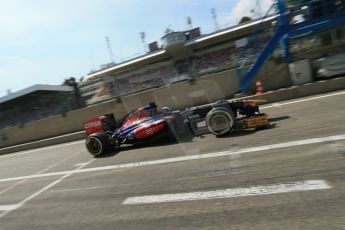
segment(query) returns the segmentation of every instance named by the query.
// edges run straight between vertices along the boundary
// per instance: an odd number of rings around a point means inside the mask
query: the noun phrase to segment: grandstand
[[[87,79],[80,82],[79,83],[80,89],[80,93],[82,97],[85,101],[89,101],[92,97],[93,98],[103,85],[103,81],[101,77],[88,77]],[[91,71],[90,75],[92,73]]]
[[[62,114],[73,109],[76,109],[76,103],[74,99],[71,95],[73,92],[73,88],[67,86],[45,85],[34,85],[32,86],[0,98],[0,129],[2,129],[17,125],[23,126],[26,122],[45,118],[53,115]]]
[[[237,26],[231,27],[208,34],[202,34],[199,27],[189,30],[176,32],[172,31],[162,37],[162,46],[144,55],[115,65],[98,71],[94,71],[87,76],[87,80],[80,83],[80,87],[81,93],[88,105],[91,104],[117,97],[126,95],[191,79],[202,75],[233,68],[239,65],[236,62],[236,50],[235,41],[249,35],[256,28],[259,23],[263,28],[260,32],[269,36],[269,29],[271,24],[275,17],[272,16],[259,21],[253,21]],[[111,90],[108,89],[111,84]]]
[[[155,41],[149,45],[151,51],[146,54],[91,73],[87,76],[87,80],[81,84],[81,92],[87,103],[91,104],[154,88],[201,77],[210,74],[221,72],[226,70],[248,68],[253,65],[264,48],[273,35],[279,23],[277,15],[265,15],[264,17],[207,34],[202,34],[199,27],[186,31],[170,31],[161,38],[161,44],[160,48]],[[344,52],[345,36],[344,25],[335,29],[308,36],[293,38],[288,40],[288,51],[293,57],[294,61],[306,59],[313,61],[332,53]],[[278,64],[283,62],[284,53],[282,47],[279,45],[268,59]],[[290,17],[291,23],[299,23],[303,19],[303,11]],[[268,73],[264,77],[271,83],[274,79],[273,73]],[[272,83],[270,89],[274,89],[283,85]],[[241,80],[245,77],[238,73]],[[287,62],[284,67],[288,71]],[[284,87],[289,86],[285,83]]]

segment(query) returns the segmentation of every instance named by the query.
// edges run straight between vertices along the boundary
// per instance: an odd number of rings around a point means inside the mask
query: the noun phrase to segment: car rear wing
[[[114,114],[104,114],[104,115],[94,118],[88,120],[83,123],[83,126],[85,130],[87,135],[90,135],[94,133],[100,132],[115,131],[116,127],[116,122]]]

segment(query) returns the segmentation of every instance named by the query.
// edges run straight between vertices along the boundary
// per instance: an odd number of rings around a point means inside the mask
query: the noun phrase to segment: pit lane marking
[[[16,153],[12,153],[6,154],[0,156],[0,159],[5,158],[13,157],[22,155],[26,154],[31,153],[42,151],[58,148],[74,145],[84,143],[85,141],[83,140],[81,141],[76,141],[67,143],[59,144],[51,146],[39,148],[25,151],[21,151]]]
[[[96,172],[97,171],[111,170],[137,167],[155,165],[170,163],[174,163],[186,161],[195,160],[205,159],[217,157],[228,156],[236,154],[249,153],[285,148],[290,147],[300,146],[321,143],[328,142],[332,142],[341,140],[345,140],[345,134],[338,135],[328,136],[324,137],[307,139],[276,144],[253,147],[246,148],[237,150],[208,153],[192,155],[177,157],[146,161],[129,163],[97,167],[81,169],[66,171],[61,171],[36,175],[31,175],[18,177],[6,178],[0,179],[0,183],[3,182],[15,181],[19,180],[46,177],[64,175],[73,172],[73,174],[80,173]]]
[[[83,163],[78,163],[73,166],[77,167],[82,166],[87,164],[89,162],[85,162]]]
[[[16,204],[12,205],[0,205],[0,211],[11,211],[21,207],[20,205]]]
[[[270,105],[266,106],[260,106],[260,109],[264,109],[276,107],[280,107],[284,105],[294,104],[297,103],[313,100],[329,97],[334,96],[345,94],[345,91],[340,91],[342,92],[332,93],[328,94],[319,96],[313,97],[302,99],[285,102],[279,103],[274,103]]]
[[[82,150],[65,158],[57,162],[38,172],[33,175],[38,175],[42,174],[47,171],[57,166],[74,157],[82,153],[85,150]],[[25,179],[21,180],[10,186],[2,190],[0,190],[0,195],[11,190],[20,185],[24,183],[28,180],[30,179],[29,177],[29,179]]]
[[[203,191],[183,193],[166,194],[158,195],[139,196],[126,198],[122,203],[123,205],[144,204],[162,203],[169,202],[191,201],[195,200],[219,199],[252,196],[265,195],[274,194],[305,191],[318,190],[328,189],[333,188],[326,181],[322,180],[308,180],[306,181],[301,181],[297,182],[276,184],[256,186],[241,188],[232,188],[223,190]]]
[[[39,190],[23,200],[16,204],[12,205],[4,205],[2,206],[4,210],[3,209],[4,212],[0,214],[0,219],[5,216],[9,213],[25,205],[26,203],[35,198],[47,190],[51,188],[64,180],[72,175],[77,171],[81,169],[94,161],[96,159],[92,159],[85,164],[80,166],[74,170],[70,171],[69,172],[58,179],[49,184],[43,188]],[[0,210],[1,212],[1,208]]]

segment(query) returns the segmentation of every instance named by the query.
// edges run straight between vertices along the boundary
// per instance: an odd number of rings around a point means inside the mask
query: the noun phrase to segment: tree
[[[249,18],[251,17],[245,16],[241,18],[239,22],[239,24],[245,23],[250,21],[253,19]]]
[[[75,78],[74,77],[70,77],[70,78],[64,80],[63,84],[62,85],[73,87],[74,92],[74,96],[76,103],[77,107],[80,108],[82,107],[81,97],[79,88]]]

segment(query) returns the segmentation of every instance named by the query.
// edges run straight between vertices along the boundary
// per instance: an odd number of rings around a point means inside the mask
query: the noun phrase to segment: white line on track
[[[73,166],[77,167],[82,166],[88,163],[86,162],[82,163],[78,163]]]
[[[223,190],[203,191],[184,193],[167,194],[157,195],[144,196],[130,197],[125,200],[121,203],[125,205],[134,204],[147,204],[169,202],[189,201],[194,200],[218,199],[225,198],[229,198],[251,196],[263,195],[283,193],[315,190],[330,189],[331,187],[326,181],[322,180],[307,180],[309,181],[304,181],[289,183],[275,184],[249,187],[245,188],[232,188]]]
[[[56,145],[45,147],[34,149],[26,151],[15,153],[11,153],[3,155],[0,156],[0,159],[5,158],[13,157],[35,152],[48,150],[58,148],[64,147],[77,144],[84,143],[84,140],[80,141],[77,141],[66,143]]]
[[[21,207],[20,205],[16,204],[12,205],[0,205],[0,211],[11,211]]]
[[[39,178],[44,177],[56,176],[68,174],[72,172],[74,173],[83,173],[99,171],[119,169],[146,166],[163,164],[180,162],[192,160],[197,160],[218,157],[227,156],[235,154],[249,153],[263,151],[278,149],[297,146],[307,145],[334,141],[345,140],[345,134],[340,134],[342,135],[337,135],[324,137],[307,139],[276,144],[267,145],[247,148],[241,149],[234,151],[227,151],[208,153],[200,154],[178,157],[169,158],[147,161],[128,163],[124,164],[112,165],[82,169],[78,169],[70,171],[63,171],[48,173],[37,175],[31,175],[18,177],[6,178],[0,179],[0,182],[6,182],[27,179]]]
[[[33,175],[39,175],[55,167],[72,158],[76,156],[77,155],[81,154],[84,150],[82,150],[78,152],[68,156],[65,158],[57,162],[38,172]],[[2,190],[0,190],[0,195],[11,190],[19,185],[24,183],[28,180],[30,179],[29,177],[29,179],[25,179],[21,180],[10,186]]]
[[[9,205],[4,206],[5,207],[7,206],[7,208],[10,207],[9,209],[4,212],[0,214],[0,219],[12,211],[17,209],[23,206],[28,202],[41,194],[47,190],[51,188],[73,174],[77,171],[81,169],[94,161],[96,159],[92,159],[85,164],[80,166],[74,170],[70,171],[69,172],[53,182],[41,189],[18,203],[13,205]]]
[[[275,107],[280,107],[280,106],[292,104],[297,103],[313,100],[329,97],[334,96],[345,94],[345,91],[341,91],[341,92],[327,94],[325,95],[318,96],[302,99],[295,100],[286,102],[278,103],[274,103],[270,105],[266,106],[263,106],[259,108],[261,109],[265,109]]]

